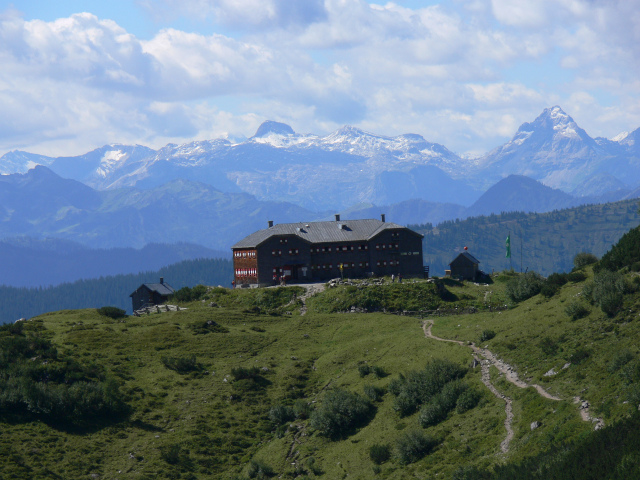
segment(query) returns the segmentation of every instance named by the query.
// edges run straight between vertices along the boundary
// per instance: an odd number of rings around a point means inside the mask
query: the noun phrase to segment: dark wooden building
[[[457,256],[450,264],[451,277],[469,280],[476,280],[479,273],[479,261],[472,255],[468,251],[464,251]]]
[[[147,283],[142,285],[131,294],[132,302],[132,308],[134,312],[147,306],[159,305],[167,302],[169,296],[174,293],[174,289],[169,284],[165,283],[162,277],[160,279],[160,283]]]
[[[287,281],[300,282],[323,281],[341,276],[353,278],[375,275],[379,276],[395,274],[408,277],[423,276],[422,235],[398,224],[386,222],[383,214],[380,219],[342,220],[337,214],[334,221],[283,224],[275,225],[270,221],[267,229],[257,231],[233,245],[234,275],[236,285],[272,285],[274,277],[284,276]]]

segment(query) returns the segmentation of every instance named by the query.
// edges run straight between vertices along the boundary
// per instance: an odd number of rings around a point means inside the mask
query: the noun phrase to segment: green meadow
[[[111,319],[94,309],[52,312],[18,324],[4,326],[0,332],[2,375],[0,382],[0,478],[202,479],[279,478],[430,479],[543,478],[522,474],[534,458],[539,471],[568,468],[575,455],[604,438],[603,433],[637,420],[640,374],[640,301],[638,273],[626,266],[616,273],[625,281],[615,313],[607,312],[589,297],[599,283],[593,265],[586,265],[561,286],[516,302],[510,294],[516,273],[502,272],[486,284],[446,280],[338,286],[306,299],[307,313],[301,316],[303,287],[282,287],[258,290],[199,289],[199,299],[180,303],[182,310]],[[538,384],[561,400],[546,400],[532,388],[517,388],[492,366],[491,383],[512,400],[514,437],[506,454],[499,447],[505,436],[505,402],[490,393],[481,380],[481,367],[473,368],[470,341],[489,350],[516,369],[522,381]],[[619,458],[598,463],[599,478],[619,478],[606,472],[634,472],[632,459],[622,447]],[[601,418],[607,427],[595,433],[593,422],[582,421],[574,396],[590,402],[590,416]],[[434,319],[432,333],[438,337],[463,341],[462,345],[425,338],[423,320]],[[583,309],[572,317],[573,302],[579,302]],[[369,313],[344,313],[353,306]],[[628,437],[627,445],[637,446],[637,438]]]

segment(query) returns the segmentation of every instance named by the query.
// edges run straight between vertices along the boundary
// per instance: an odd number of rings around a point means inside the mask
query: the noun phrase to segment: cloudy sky
[[[610,137],[640,127],[640,0],[399,0],[393,3],[341,0],[0,0],[0,155],[15,149],[56,156],[81,154],[108,143],[137,143],[153,147],[199,139],[251,136],[262,121],[272,119],[290,124],[296,132],[326,134],[347,123],[377,134],[417,133],[458,153],[482,153],[507,141],[524,121],[532,121],[546,106],[559,105],[592,136]]]

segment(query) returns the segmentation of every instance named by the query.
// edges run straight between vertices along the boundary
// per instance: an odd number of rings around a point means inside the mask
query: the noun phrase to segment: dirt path
[[[433,335],[431,331],[434,320],[428,319],[423,322],[423,329],[425,337],[440,341],[454,343],[463,346],[469,347],[475,360],[480,364],[482,371],[482,382],[496,397],[505,401],[505,410],[506,414],[505,427],[507,431],[507,435],[501,444],[501,451],[506,454],[509,450],[510,443],[514,436],[514,432],[512,426],[513,421],[512,400],[508,397],[501,393],[491,384],[490,371],[490,367],[493,366],[499,371],[504,374],[507,380],[520,388],[524,388],[533,387],[542,396],[548,399],[556,401],[561,401],[562,399],[547,392],[544,388],[537,384],[530,384],[520,379],[517,373],[512,366],[499,359],[491,352],[487,349],[477,347],[474,343],[448,339],[444,339]],[[602,419],[589,416],[589,403],[575,396],[574,403],[580,403],[580,414],[582,419],[596,424],[595,429],[603,428],[604,424]]]
[[[305,315],[307,311],[306,300],[310,297],[325,290],[325,283],[318,283],[316,284],[305,285],[304,287],[306,290],[304,294],[300,298],[302,305],[300,312],[301,315]]]

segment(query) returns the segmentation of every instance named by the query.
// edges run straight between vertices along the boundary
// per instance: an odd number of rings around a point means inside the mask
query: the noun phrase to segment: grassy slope
[[[318,476],[305,467],[308,457],[316,458],[316,472],[326,478],[373,478],[375,474],[367,452],[372,443],[392,443],[406,430],[418,427],[418,413],[402,419],[392,410],[393,396],[386,393],[373,420],[344,440],[331,441],[312,432],[305,422],[296,421],[283,438],[277,438],[267,417],[270,406],[293,403],[298,396],[320,403],[326,388],[340,387],[362,394],[364,384],[384,386],[400,373],[422,368],[429,358],[448,358],[466,366],[472,360],[468,348],[426,339],[417,318],[384,314],[298,314],[295,304],[278,309],[285,315],[249,314],[255,292],[242,292],[233,297],[215,299],[222,307],[208,307],[208,301],[190,303],[189,310],[114,321],[98,316],[94,310],[62,311],[37,318],[60,349],[78,358],[101,363],[119,379],[134,411],[129,421],[94,431],[60,431],[39,422],[1,425],[0,454],[12,461],[0,463],[0,478],[82,478],[94,472],[105,478],[236,478],[254,457],[290,479],[304,471],[311,478]],[[564,304],[579,292],[583,284],[568,284],[550,301],[539,295],[508,311],[436,318],[433,334],[443,337],[476,341],[483,329],[493,329],[498,335],[485,344],[517,368],[523,378],[539,383],[568,401],[557,402],[541,399],[532,389],[518,390],[495,375],[496,386],[514,399],[516,437],[507,460],[537,453],[558,442],[585,434],[593,427],[581,421],[570,399],[577,394],[591,401],[594,411],[608,423],[630,411],[623,402],[624,388],[619,378],[605,370],[616,351],[625,346],[637,355],[638,328],[637,310],[613,321],[594,308],[590,316],[572,323],[564,313]],[[489,394],[480,383],[480,370],[475,368],[465,379],[484,393],[480,406],[463,414],[450,414],[446,421],[427,431],[442,441],[435,451],[414,465],[402,466],[392,460],[380,466],[379,478],[449,477],[458,465],[473,464],[485,467],[505,460],[498,450],[504,435],[504,404]],[[449,286],[461,306],[489,300],[498,304],[504,301],[503,284]],[[230,375],[232,367],[266,367],[257,390],[241,390]],[[195,355],[203,370],[183,375],[165,368],[160,357],[183,357]],[[211,320],[229,329],[228,333],[195,334],[190,324]],[[390,375],[384,378],[359,377],[357,366],[362,362],[383,367]],[[589,350],[590,356],[584,363],[560,370],[571,354],[580,346]],[[558,341],[558,353],[546,356],[537,345],[543,335]],[[554,377],[541,376],[552,367],[562,372]],[[531,432],[529,424],[537,419],[543,426]],[[297,454],[288,458],[295,438]]]

